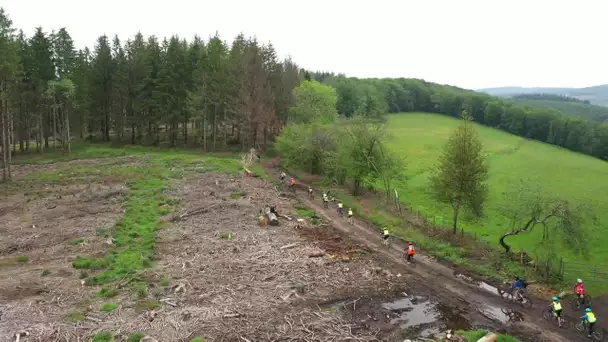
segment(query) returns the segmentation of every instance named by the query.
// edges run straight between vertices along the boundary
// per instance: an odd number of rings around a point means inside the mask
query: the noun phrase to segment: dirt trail
[[[552,322],[548,322],[542,318],[541,309],[546,304],[542,303],[535,303],[530,309],[524,309],[515,304],[505,303],[500,297],[495,288],[484,283],[480,286],[477,282],[464,280],[459,277],[457,272],[418,253],[414,265],[408,264],[403,258],[403,251],[406,245],[401,241],[393,242],[390,250],[383,246],[380,231],[363,221],[356,219],[350,224],[331,207],[326,209],[320,205],[320,199],[313,200],[309,199],[304,190],[309,185],[300,183],[296,196],[304,204],[315,211],[339,230],[347,234],[353,239],[365,244],[395,263],[403,266],[404,271],[419,277],[419,283],[430,289],[441,302],[454,303],[458,306],[478,314],[478,323],[494,328],[522,336],[535,336],[529,341],[587,341],[586,336],[573,329],[559,330]],[[514,310],[517,314],[521,313],[521,321],[507,326],[501,317],[501,309]],[[276,170],[272,169],[266,170],[276,176]]]

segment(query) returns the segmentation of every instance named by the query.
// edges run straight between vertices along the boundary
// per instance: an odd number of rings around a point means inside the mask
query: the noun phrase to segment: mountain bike
[[[385,238],[383,235],[383,242],[382,242],[385,247],[389,249],[390,249],[391,245],[391,242],[392,238],[393,237],[389,236]]]
[[[515,302],[519,303],[523,308],[530,308],[532,305],[532,301],[527,296],[523,295],[518,291],[514,291],[513,289],[510,289],[505,291],[503,290],[501,294],[502,299],[506,301]]]
[[[582,320],[581,322],[575,325],[576,330],[587,333],[588,331],[588,323],[586,320]],[[596,329],[593,330],[592,336],[595,340],[602,341],[604,336],[603,332]]]
[[[572,306],[574,309],[578,309],[582,306],[590,306],[591,304],[591,300],[590,295],[586,294],[582,296],[578,295],[571,301]]]
[[[542,315],[544,319],[548,321],[550,320],[557,321],[558,327],[566,329],[569,327],[569,323],[562,317],[556,316],[554,312],[553,305],[550,304],[543,310]]]

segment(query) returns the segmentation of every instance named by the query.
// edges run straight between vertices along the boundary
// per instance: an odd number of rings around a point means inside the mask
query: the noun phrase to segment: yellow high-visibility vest
[[[562,308],[561,303],[554,301],[553,304],[553,309],[556,311],[562,310]]]
[[[343,204],[341,203],[339,203],[338,206],[339,208],[343,208]]]
[[[349,210],[348,213],[349,216],[352,216],[353,215],[353,211],[351,210]]]
[[[596,322],[596,318],[594,314],[595,313],[589,312],[587,314],[586,312],[587,320],[590,323],[594,323]]]
[[[383,233],[384,233],[385,236],[389,235],[389,230],[385,229]]]

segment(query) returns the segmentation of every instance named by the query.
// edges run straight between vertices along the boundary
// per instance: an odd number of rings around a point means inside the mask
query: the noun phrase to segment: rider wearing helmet
[[[597,321],[597,319],[592,311],[593,310],[589,307],[585,309],[586,314],[580,317],[584,320],[582,321],[588,323],[588,327],[589,329],[588,333],[588,337],[591,337],[593,332],[594,327]]]
[[[353,213],[352,208],[349,208],[348,213],[348,218],[351,219],[353,215]]]
[[[577,279],[577,283],[574,286],[574,290],[577,295],[577,297],[583,298],[586,292],[584,288],[584,285],[582,279]]]
[[[411,261],[416,252],[414,245],[412,241],[410,241],[408,242],[407,253],[407,261]]]
[[[558,297],[553,297],[552,300],[552,307],[554,316],[559,318],[560,316],[561,318],[562,308],[562,307]]]
[[[337,208],[337,212],[341,215],[343,215],[343,210],[344,212],[343,205],[342,201],[339,200],[338,203]]]
[[[526,285],[526,281],[523,279],[521,279],[517,276],[515,276],[511,288],[512,291],[516,290],[517,291],[516,293],[518,297],[518,301],[519,299],[521,302],[521,297],[523,296]]]

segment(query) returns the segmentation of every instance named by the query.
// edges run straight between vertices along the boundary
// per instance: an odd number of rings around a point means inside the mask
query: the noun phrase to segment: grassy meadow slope
[[[499,236],[509,229],[509,220],[501,214],[500,209],[506,200],[503,195],[515,183],[529,178],[538,179],[552,196],[591,203],[603,222],[608,222],[608,214],[603,211],[608,205],[608,163],[546,144],[528,140],[494,129],[482,126],[477,126],[488,153],[490,194],[487,204],[486,217],[475,223],[461,222],[462,227],[497,246]],[[459,124],[459,120],[440,115],[419,113],[389,115],[389,119],[392,147],[406,157],[408,182],[397,184],[402,199],[414,210],[419,210],[428,217],[434,215],[440,223],[443,219],[449,227],[451,212],[449,207],[441,204],[431,198],[428,177],[432,168],[436,163],[452,130]],[[605,247],[606,232],[602,229],[590,230],[590,254],[593,262],[602,263],[608,256],[608,251]],[[539,239],[540,229],[531,235],[524,234],[507,240],[517,249],[522,248],[532,253]],[[570,252],[564,251],[565,260],[582,259]]]

